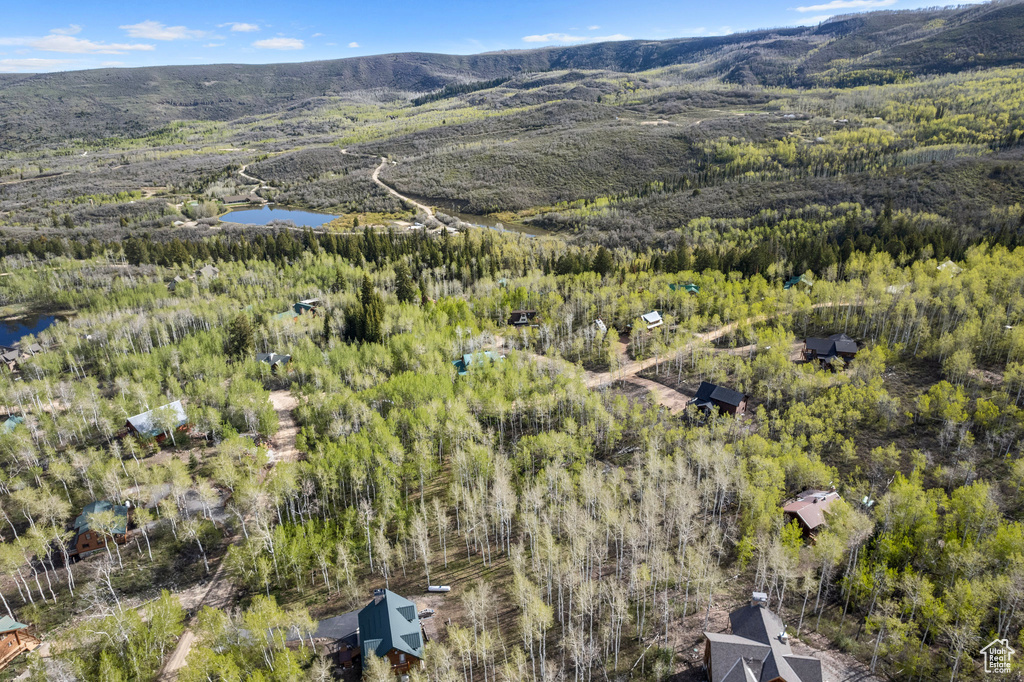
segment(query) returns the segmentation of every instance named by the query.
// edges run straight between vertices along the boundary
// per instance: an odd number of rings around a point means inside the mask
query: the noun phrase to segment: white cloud
[[[279,37],[261,40],[253,42],[251,46],[261,49],[286,50],[302,50],[305,46],[304,41],[300,39]]]
[[[125,66],[125,62],[119,61],[103,61],[100,66],[107,67],[116,67]]]
[[[544,34],[524,36],[522,40],[529,43],[579,43],[630,40],[629,36],[618,34],[603,36],[576,36],[564,33],[548,33]]]
[[[322,33],[319,32],[312,34],[312,38],[322,37],[325,35]]]
[[[215,48],[219,47],[224,46],[224,43],[208,43],[203,45],[204,48]]]
[[[232,22],[224,24],[219,24],[218,28],[229,27],[231,32],[255,32],[260,30],[259,25],[241,22]]]
[[[50,29],[52,34],[67,35],[75,35],[81,32],[82,28],[80,25],[72,24],[65,28]]]
[[[353,41],[348,44],[349,49],[350,48],[359,48],[360,46],[358,42]]]
[[[827,12],[835,10],[852,9],[866,9],[884,7],[895,4],[897,0],[833,0],[827,3],[807,6],[796,7],[795,10],[799,12]]]
[[[130,37],[166,41],[201,38],[207,34],[203,31],[189,29],[184,26],[167,26],[160,22],[148,20],[136,24],[119,26],[119,28],[126,31]]]
[[[0,59],[0,72],[8,73],[19,72],[34,72],[54,70],[58,67],[72,63],[75,60],[57,59],[27,58],[20,59]]]
[[[52,34],[42,37],[26,37],[0,38],[0,45],[28,47],[43,51],[79,54],[119,54],[131,51],[150,51],[155,49],[154,45],[142,44],[107,43],[87,40],[65,35]]]
[[[599,30],[601,26],[597,25],[587,26],[587,30],[593,31],[595,30]]]

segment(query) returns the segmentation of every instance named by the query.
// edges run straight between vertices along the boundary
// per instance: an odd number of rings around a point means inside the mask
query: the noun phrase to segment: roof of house
[[[310,636],[314,639],[323,639],[340,640],[357,637],[359,629],[358,611],[353,611],[319,621],[315,630]],[[287,633],[287,641],[298,641],[304,637],[296,628],[290,628]]]
[[[514,325],[523,325],[528,323],[537,316],[537,310],[530,310],[520,309],[511,311],[507,324]]]
[[[783,512],[797,516],[805,527],[812,530],[826,523],[825,514],[833,503],[841,497],[836,491],[825,491],[809,489],[800,493],[794,498],[785,502],[783,506]]]
[[[285,364],[291,360],[291,356],[278,354],[274,352],[268,353],[256,353],[256,360],[259,362],[264,362],[273,365],[278,363]]]
[[[29,627],[28,625],[19,622],[8,616],[0,616],[0,632],[9,632],[22,629]]]
[[[20,424],[24,423],[24,417],[20,416],[9,416],[0,426],[0,432],[5,433],[10,433]]]
[[[294,319],[298,317],[298,313],[293,309],[292,309],[273,315],[273,319]]]
[[[459,359],[451,362],[458,370],[459,375],[464,375],[467,373],[469,366],[476,362],[481,362],[484,360],[490,360],[492,363],[498,361],[503,361],[506,357],[491,351],[485,351],[469,354],[465,354]]]
[[[150,411],[128,418],[128,422],[136,432],[143,435],[156,436],[164,432],[162,429],[156,425],[154,414],[157,410],[165,408],[170,408],[174,413],[177,419],[176,426],[181,426],[187,423],[187,416],[180,400],[178,400]]]
[[[209,263],[203,267],[195,272],[196,276],[209,277],[216,277],[219,273],[219,269]]]
[[[845,334],[840,333],[832,335],[826,339],[814,337],[805,339],[805,348],[810,351],[814,351],[818,356],[826,359],[841,353],[858,353],[858,346],[856,342]]]
[[[424,644],[416,606],[413,602],[388,590],[380,590],[380,595],[358,612],[358,619],[363,659],[367,660],[371,652],[382,658],[393,648],[422,660]]]
[[[781,636],[785,628],[778,616],[759,603],[742,607],[731,613],[730,619],[732,634],[704,633],[709,643],[711,660],[710,671],[710,682],[765,682],[780,678],[788,682],[822,682],[821,662],[817,659],[793,654],[788,642]]]
[[[962,272],[962,268],[952,261],[948,260],[936,267],[939,271],[947,271],[953,274],[958,274]]]
[[[700,287],[693,282],[685,284],[670,284],[669,286],[671,291],[675,291],[682,290],[687,292],[693,294],[699,293]]]
[[[104,500],[90,503],[84,507],[82,513],[73,521],[73,527],[77,533],[82,533],[90,529],[89,519],[91,515],[109,510],[113,512],[124,521],[117,528],[113,529],[115,533],[122,533],[126,532],[128,513],[128,507],[123,505],[115,505],[108,501]]]
[[[734,390],[716,385],[709,382],[702,382],[698,388],[695,396],[689,403],[702,406],[710,402],[718,402],[738,407],[744,401],[744,394]]]
[[[798,284],[804,284],[809,287],[813,286],[814,282],[805,274],[793,277],[784,283],[784,289],[788,289]]]
[[[663,321],[659,311],[651,311],[640,316],[643,321],[649,325],[659,324]]]

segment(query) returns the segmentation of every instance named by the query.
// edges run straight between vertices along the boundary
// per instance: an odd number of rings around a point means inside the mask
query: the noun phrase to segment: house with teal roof
[[[459,359],[452,361],[453,366],[455,366],[458,371],[459,376],[465,376],[468,372],[470,366],[474,364],[478,365],[488,361],[492,363],[503,361],[505,356],[497,354],[491,351],[484,351],[470,354],[465,354]]]
[[[814,281],[805,274],[793,277],[784,283],[783,288],[786,290],[796,287],[802,287],[808,289],[813,287]]]
[[[364,667],[371,655],[390,660],[392,671],[397,675],[404,675],[415,665],[423,666],[425,638],[418,615],[417,608],[413,602],[386,589],[377,589],[371,602],[358,613],[359,634]]]
[[[8,434],[14,431],[17,426],[24,423],[24,417],[18,416],[9,416],[0,426],[0,433]]]
[[[127,540],[127,530],[132,510],[128,505],[117,505],[105,500],[91,502],[83,508],[82,512],[73,522],[74,535],[70,543],[68,552],[69,556],[80,556],[104,548],[108,537],[106,531],[100,532],[93,527],[92,521],[93,515],[103,512],[112,511],[118,524],[110,530],[117,544],[124,544]]]
[[[0,670],[4,669],[8,664],[21,654],[33,650],[40,645],[40,641],[28,632],[29,626],[19,622],[9,616],[0,616]]]

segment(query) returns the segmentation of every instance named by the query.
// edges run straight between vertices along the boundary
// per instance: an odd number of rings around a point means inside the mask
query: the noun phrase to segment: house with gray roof
[[[709,382],[702,382],[698,388],[696,395],[687,404],[694,405],[697,409],[709,413],[716,409],[721,412],[733,415],[742,414],[745,410],[748,398],[745,394],[725,387],[718,386]]]
[[[831,335],[827,338],[819,338],[813,337],[805,339],[804,349],[802,353],[806,361],[818,360],[823,363],[831,364],[831,361],[837,358],[841,359],[844,363],[855,357],[859,349],[858,344],[850,337],[843,333]]]
[[[767,608],[767,594],[754,592],[749,604],[730,613],[731,634],[704,632],[706,640],[704,666],[710,682],[823,682],[821,662],[813,657],[796,655],[792,652],[782,620]]]
[[[413,602],[386,589],[374,590],[374,599],[358,613],[359,634],[361,642],[361,652],[364,663],[372,655],[389,659],[393,672],[397,675],[404,675],[415,665],[422,665],[424,654],[424,635],[417,612],[417,607]]]
[[[270,365],[272,373],[276,375],[291,359],[291,355],[284,355],[273,352],[266,353],[256,353],[256,361]]]
[[[180,399],[158,408],[128,418],[126,426],[131,433],[143,437],[155,437],[159,442],[166,438],[165,424],[159,422],[160,411],[170,410],[174,429],[180,429],[187,425],[187,416]]]

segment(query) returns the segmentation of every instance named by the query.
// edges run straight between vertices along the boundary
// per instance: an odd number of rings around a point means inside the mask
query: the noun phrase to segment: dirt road
[[[629,383],[649,390],[657,402],[675,413],[684,409],[689,397],[665,385],[636,376],[641,372],[666,359],[655,357],[639,360],[629,360],[627,354],[628,344],[620,338],[616,348],[619,359],[619,366],[613,371],[599,372],[585,371],[584,381],[587,388],[596,389],[606,387],[618,381]],[[711,331],[693,334],[694,339],[678,350],[680,352],[690,349],[698,343],[711,343],[736,330],[743,323],[756,324],[790,312],[781,311],[773,314],[764,314],[729,323]],[[740,349],[715,349],[716,352],[733,353],[740,350],[744,353],[752,353],[755,346],[746,346]],[[846,305],[846,302],[833,303],[827,302],[814,304],[811,308],[818,309]],[[530,353],[533,357],[544,362],[552,362],[550,358]],[[496,345],[504,346],[504,337],[495,336]]]
[[[297,461],[299,452],[296,447],[296,439],[299,429],[292,412],[297,406],[297,399],[287,390],[271,391],[270,400],[278,416],[279,424],[279,429],[271,441],[270,462],[275,463],[281,461]]]
[[[430,207],[416,201],[402,194],[382,181],[379,177],[381,170],[389,163],[385,157],[381,157],[381,163],[376,167],[372,173],[371,178],[374,183],[381,187],[401,201],[411,205],[423,212],[430,218],[434,217],[433,211]],[[346,149],[342,149],[341,153],[346,155],[355,156],[367,156],[365,155],[350,152]]]
[[[275,464],[282,461],[296,461],[299,455],[296,445],[298,427],[292,412],[297,405],[297,401],[288,390],[271,391],[270,400],[279,418],[279,429],[271,441],[270,463]],[[184,609],[195,612],[202,606],[225,608],[234,603],[235,588],[225,574],[225,563],[223,559],[207,585],[198,585],[177,594]],[[184,632],[160,673],[158,680],[162,682],[170,682],[176,679],[178,672],[184,665],[195,638],[193,631],[189,627]],[[241,536],[237,535],[229,540],[233,545]]]

